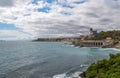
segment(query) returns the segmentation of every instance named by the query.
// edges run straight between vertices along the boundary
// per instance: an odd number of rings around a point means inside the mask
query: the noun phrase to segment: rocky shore
[[[86,72],[82,72],[79,76],[82,78],[86,78]]]

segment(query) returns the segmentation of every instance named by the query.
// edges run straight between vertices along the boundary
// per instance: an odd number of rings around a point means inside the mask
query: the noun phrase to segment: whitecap
[[[108,50],[120,51],[120,49],[114,48],[100,48],[99,50],[105,51]]]
[[[53,78],[65,78],[66,76],[65,72],[64,74],[62,74],[54,75]]]
[[[78,72],[80,71],[76,72],[68,76],[66,73],[55,75],[54,74],[53,78],[81,78],[79,75],[83,72]]]

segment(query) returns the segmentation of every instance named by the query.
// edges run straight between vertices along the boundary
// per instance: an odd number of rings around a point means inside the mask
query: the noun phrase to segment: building
[[[92,30],[94,29],[90,28],[88,36],[88,38],[91,38],[97,36],[98,34],[97,30]]]
[[[89,30],[89,34],[87,35],[80,35],[80,40],[83,40],[90,39],[98,35],[98,34],[97,30],[93,30],[91,27]]]
[[[107,37],[106,39],[102,40],[96,40],[92,39],[94,40],[91,39],[99,34],[98,33],[97,31],[92,29],[93,28],[90,28],[89,33],[87,36],[83,35],[80,36],[80,40],[79,40],[75,42],[76,46],[85,47],[111,47],[112,46],[114,41],[111,37]]]

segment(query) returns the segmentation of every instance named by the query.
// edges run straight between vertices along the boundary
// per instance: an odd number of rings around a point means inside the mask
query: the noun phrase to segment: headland
[[[80,39],[76,37],[77,38],[39,38],[35,40],[32,41],[35,41],[48,42],[74,42]]]
[[[118,34],[120,34],[120,30],[107,31],[103,31],[99,32],[96,30],[94,30],[91,28],[90,27],[88,35],[80,35],[80,37],[76,37],[66,38],[39,38],[35,40],[32,41],[36,41],[49,42],[72,42],[75,46],[84,47],[94,47],[109,48],[120,48],[120,44],[119,43],[120,39],[120,35]]]

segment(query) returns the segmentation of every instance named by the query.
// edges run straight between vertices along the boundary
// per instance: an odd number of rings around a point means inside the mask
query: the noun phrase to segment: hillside
[[[111,31],[102,31],[99,33],[98,34],[98,35],[91,39],[98,40],[102,40],[107,38],[105,37],[110,37],[116,40],[119,40],[120,42],[120,30],[115,30]]]
[[[99,61],[96,63],[91,64],[91,67],[90,65],[86,72],[86,78],[120,78],[120,53],[115,55],[114,54],[110,54],[110,58],[108,60],[104,59]]]

